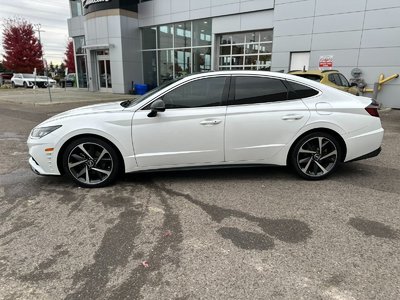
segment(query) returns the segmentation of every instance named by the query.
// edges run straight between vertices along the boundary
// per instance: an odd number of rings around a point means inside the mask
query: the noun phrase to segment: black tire
[[[109,185],[115,181],[119,173],[121,162],[119,161],[119,157],[113,146],[99,138],[91,137],[85,137],[73,141],[68,145],[63,154],[62,161],[64,170],[68,177],[69,177],[81,187],[90,188],[97,188]]]
[[[27,86],[27,83],[25,82],[24,81],[23,86],[26,90]]]
[[[303,137],[297,141],[289,155],[289,162],[299,176],[308,180],[321,180],[331,175],[337,168],[342,160],[342,155],[340,143],[338,141],[333,135],[323,132],[313,132]]]
[[[12,88],[16,88],[16,86],[14,82],[11,83],[12,87]]]

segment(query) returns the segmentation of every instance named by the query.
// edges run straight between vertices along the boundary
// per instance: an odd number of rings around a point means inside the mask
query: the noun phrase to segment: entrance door
[[[111,74],[111,70],[109,56],[107,55],[99,55],[97,56],[98,66],[98,78],[99,90],[102,92],[111,92],[112,87]]]

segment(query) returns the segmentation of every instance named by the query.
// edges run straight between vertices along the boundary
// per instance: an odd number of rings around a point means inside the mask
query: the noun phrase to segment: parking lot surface
[[[324,181],[312,182],[301,180],[288,169],[275,167],[131,174],[123,177],[113,186],[100,189],[81,189],[63,177],[42,177],[34,175],[28,167],[26,140],[30,130],[38,123],[56,113],[82,104],[71,104],[40,106],[0,102],[0,299],[399,299],[400,290],[400,111],[393,110],[381,113],[385,134],[382,154],[375,158],[343,165],[334,176]]]

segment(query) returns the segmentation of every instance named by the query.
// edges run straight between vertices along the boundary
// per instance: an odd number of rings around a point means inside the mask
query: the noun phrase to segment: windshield
[[[164,82],[164,83],[148,92],[137,99],[129,103],[129,106],[134,106],[142,102],[162,89],[182,79],[182,77],[168,81]]]

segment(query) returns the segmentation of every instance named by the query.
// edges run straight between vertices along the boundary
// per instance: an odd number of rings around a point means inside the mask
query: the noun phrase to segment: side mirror
[[[349,85],[352,87],[356,87],[359,85],[355,82],[353,82]]]
[[[157,113],[160,112],[164,112],[165,110],[165,104],[163,100],[162,99],[158,99],[151,104],[150,109],[151,107],[151,111],[148,115],[148,117],[153,117],[157,116]]]

